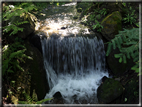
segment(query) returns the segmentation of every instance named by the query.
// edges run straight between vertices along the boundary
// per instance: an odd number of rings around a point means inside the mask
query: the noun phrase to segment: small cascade
[[[46,68],[47,79],[50,89],[49,93],[46,94],[45,98],[52,98],[53,96],[56,92],[60,92],[64,101],[64,103],[68,104],[79,103],[93,103],[93,104],[97,103],[97,96],[96,98],[97,89],[101,82],[101,78],[104,76],[108,76],[107,69],[106,71],[105,64],[105,54],[103,42],[101,39],[99,41],[96,36],[92,39],[90,39],[86,37],[46,37],[48,38],[43,38],[41,39],[42,47],[44,62],[45,70]]]

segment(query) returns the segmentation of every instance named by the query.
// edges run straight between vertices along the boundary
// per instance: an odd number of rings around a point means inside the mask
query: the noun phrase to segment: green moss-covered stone
[[[122,22],[121,24],[122,17],[119,11],[116,11],[114,12],[103,19],[101,23],[103,27],[102,32],[103,36],[108,40],[110,40],[114,38],[117,33],[118,35],[118,31],[122,30]]]
[[[99,103],[106,104],[104,103],[109,103],[117,98],[122,94],[123,90],[123,88],[120,82],[117,81],[109,78],[108,78],[103,82],[105,83],[101,84],[97,90],[97,96]]]

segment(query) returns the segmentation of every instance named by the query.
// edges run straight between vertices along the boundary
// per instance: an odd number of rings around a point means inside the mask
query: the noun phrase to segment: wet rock
[[[114,55],[115,54],[116,54],[120,53],[118,48],[116,48],[116,49],[111,51],[109,55],[109,56],[106,57],[106,60],[108,65],[112,72],[115,76],[121,76],[122,75],[131,68],[134,64],[133,60],[132,59],[128,59],[127,57],[127,63],[122,63],[124,62],[120,63],[119,62],[119,58],[115,58]]]
[[[56,92],[53,96],[53,97],[58,99],[62,97],[61,93],[60,92]]]
[[[103,104],[110,103],[121,95],[123,91],[123,88],[120,82],[117,81],[109,78],[108,78],[103,82],[104,83],[100,85],[97,90],[97,96],[99,103]]]
[[[102,35],[108,40],[110,40],[114,38],[117,33],[118,35],[118,31],[122,30],[122,22],[121,24],[122,17],[119,11],[117,11],[113,12],[113,13],[109,15],[105,18],[102,20],[101,24],[103,27],[102,31]]]
[[[102,79],[102,83],[103,81],[104,83],[107,78],[105,75]]]
[[[64,104],[64,101],[60,92],[56,92],[53,96],[54,98],[52,100],[44,102],[46,103],[44,104]]]

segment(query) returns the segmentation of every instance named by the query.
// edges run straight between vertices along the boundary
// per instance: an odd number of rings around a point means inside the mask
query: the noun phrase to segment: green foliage
[[[114,49],[116,49],[117,46],[120,52],[119,54],[115,54],[115,56],[114,54],[115,58],[119,58],[119,62],[127,63],[127,57],[128,59],[132,58],[133,60],[136,64],[136,65],[131,68],[131,69],[136,71],[138,74],[139,70],[139,28],[134,28],[130,30],[124,29],[124,31],[120,31],[119,34],[116,35],[114,39],[110,40],[112,41],[108,43],[108,48],[106,54],[107,57],[111,51],[112,47]]]
[[[98,32],[101,32],[101,29],[104,27],[96,20],[95,19],[96,24],[92,25],[93,29],[97,29]]]
[[[15,43],[7,45],[4,46],[2,52],[2,62],[3,60],[2,67],[2,74],[3,76],[9,73],[13,73],[17,71],[18,68],[19,70],[23,71],[23,68],[19,65],[21,61],[22,62],[25,63],[24,58],[32,59],[32,58],[24,54],[24,53],[26,50],[26,48],[22,45],[21,44],[19,41],[15,41]]]
[[[107,13],[107,9],[105,8],[102,9],[98,12],[102,15],[106,15]]]
[[[11,31],[10,35],[9,36],[16,34],[18,31],[21,31],[22,33],[23,29],[24,28],[20,28],[19,25],[21,25],[25,23],[28,23],[28,21],[26,21],[26,20],[19,22],[21,21],[15,21],[17,22],[13,21],[14,16],[15,17],[19,17],[20,20],[20,17],[24,16],[25,20],[26,18],[25,18],[29,13],[30,15],[29,11],[30,12],[33,10],[37,10],[34,4],[33,4],[29,2],[30,3],[21,3],[21,4],[19,3],[15,5],[11,5],[5,6],[3,8],[3,18],[2,16],[3,21],[7,22],[6,26],[3,27],[3,33]]]
[[[26,101],[18,101],[19,104],[42,104],[42,103],[53,99],[54,98],[43,99],[39,101],[38,100],[35,92],[34,91],[32,97],[30,97],[24,90],[23,93],[26,99]]]
[[[126,3],[122,3],[123,6],[126,7]]]
[[[130,24],[134,23],[135,25],[137,16],[135,14],[135,10],[131,9],[133,8],[131,6],[129,10],[130,12],[128,14],[127,13],[123,19],[124,23],[130,23]]]
[[[103,27],[99,22],[99,21],[101,18],[103,14],[105,16],[107,13],[108,9],[104,8],[102,9],[96,8],[92,10],[94,11],[88,14],[88,12],[92,7],[93,6],[95,5],[92,5],[89,7],[85,10],[86,14],[87,14],[89,15],[84,15],[86,16],[82,18],[82,22],[86,24],[91,26],[93,30],[94,29],[95,29],[99,32],[101,32],[101,30]],[[102,3],[96,3],[96,5],[100,5]]]

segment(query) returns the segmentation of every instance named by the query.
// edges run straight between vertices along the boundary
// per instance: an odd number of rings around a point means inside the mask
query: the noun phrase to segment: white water
[[[96,38],[92,39],[81,37],[63,37],[55,38],[50,37],[46,38],[42,38],[41,40],[43,53],[44,63],[47,75],[47,79],[50,89],[49,93],[46,94],[45,98],[52,98],[53,96],[56,92],[60,92],[64,100],[64,103],[70,104],[77,103],[92,103],[96,104],[97,103],[97,99],[96,95],[97,93],[97,89],[101,82],[102,77],[105,76],[109,77],[108,76],[107,70],[105,68],[105,53],[103,43],[103,41]]]

